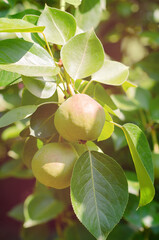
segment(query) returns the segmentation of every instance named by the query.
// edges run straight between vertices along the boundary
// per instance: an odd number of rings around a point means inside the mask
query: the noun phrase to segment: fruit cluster
[[[79,143],[83,144],[90,140],[92,141],[96,140],[99,136],[101,132],[104,125],[105,119],[105,113],[103,107],[93,99],[89,96],[85,94],[75,94],[69,98],[64,102],[60,105],[55,114],[54,121],[55,126],[58,132],[62,138],[67,141],[50,143],[45,145],[39,150],[35,154],[32,161],[32,167],[33,173],[39,182],[47,186],[59,189],[65,188],[69,186],[71,178],[74,165],[79,156],[78,151],[74,149],[73,143]]]

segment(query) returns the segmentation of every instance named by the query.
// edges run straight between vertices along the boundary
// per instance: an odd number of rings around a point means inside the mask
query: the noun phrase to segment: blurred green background
[[[111,138],[103,142],[97,143],[102,150],[109,155],[115,158],[125,171],[129,182],[129,189],[130,195],[129,202],[124,217],[108,238],[110,240],[138,240],[159,239],[159,143],[159,43],[159,2],[154,0],[106,0],[83,0],[81,5],[77,10],[71,5],[67,4],[66,9],[76,17],[79,28],[87,30],[93,27],[102,43],[106,53],[111,59],[122,62],[130,67],[130,73],[129,80],[138,86],[138,88],[131,88],[113,87],[107,86],[106,90],[112,97],[115,103],[120,109],[120,119],[114,119],[118,123],[132,122],[138,125],[145,133],[151,147],[155,173],[155,181],[156,195],[154,200],[149,204],[136,211],[138,200],[139,188],[130,154],[125,140],[123,134],[120,129],[116,129]],[[77,221],[70,204],[69,195],[69,189],[60,191],[56,190],[50,190],[38,184],[35,185],[35,180],[32,175],[31,171],[25,168],[22,164],[24,139],[19,136],[24,127],[24,121],[15,124],[7,128],[0,129],[0,187],[1,191],[0,206],[0,240],[91,240],[95,238]],[[27,14],[40,15],[40,11],[44,8],[45,2],[51,7],[60,7],[60,1],[56,0],[36,0],[21,1],[17,0],[0,0],[0,17],[17,18],[22,18]],[[21,104],[21,96],[20,85],[14,85],[2,87],[0,83],[0,114]],[[15,38],[16,34],[8,34],[0,33],[0,40],[7,38]],[[59,209],[59,214],[54,212],[55,208]],[[26,214],[28,214],[30,219],[26,222]],[[0,71],[0,82],[3,80]]]

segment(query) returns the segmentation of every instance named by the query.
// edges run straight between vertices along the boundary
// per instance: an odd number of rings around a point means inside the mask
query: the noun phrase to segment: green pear
[[[96,140],[99,136],[101,132],[105,122],[105,113],[103,107],[91,97],[85,94],[76,94],[71,97],[67,99],[64,103],[62,103],[58,109],[55,114],[54,123],[57,130],[62,137],[67,140],[71,142],[80,141]]]
[[[39,150],[36,153],[33,158],[32,163],[32,170],[34,175],[39,182],[49,187],[52,187],[58,189],[62,189],[68,187],[70,184],[70,182],[74,165],[78,157],[77,153],[71,144],[67,143],[49,143],[44,146]]]

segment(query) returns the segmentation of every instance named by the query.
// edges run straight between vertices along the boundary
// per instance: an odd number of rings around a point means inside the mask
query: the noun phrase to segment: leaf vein
[[[84,49],[82,59],[81,58],[81,63],[80,63],[75,75],[75,79],[76,79],[79,71],[84,60],[84,59],[86,52],[88,44],[89,39],[91,35],[91,33],[90,33],[88,38],[86,42],[85,48]]]
[[[54,20],[52,15],[50,15],[51,19],[57,30],[62,38],[65,44],[65,42],[66,42],[64,37],[61,31],[58,27],[55,21],[56,20]]]
[[[116,193],[112,187],[110,183],[105,177],[104,174],[103,176],[101,172],[100,174],[100,171],[94,167],[93,168],[97,171],[98,171],[100,175],[104,178],[112,190],[112,191],[116,197],[121,208],[121,204]],[[106,168],[106,167],[105,166],[105,168]]]
[[[100,230],[100,234],[102,235],[102,233],[100,225],[100,221],[98,213],[98,210],[96,196],[95,189],[93,175],[93,168],[92,161],[91,152],[89,151],[90,164],[91,172],[92,185],[93,189],[94,199],[96,211],[97,218],[99,230]]]

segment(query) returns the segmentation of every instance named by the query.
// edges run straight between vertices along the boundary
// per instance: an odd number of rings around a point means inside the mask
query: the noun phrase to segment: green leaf
[[[58,107],[58,105],[49,103],[51,104],[44,104],[40,106],[32,116],[30,121],[31,135],[32,135],[38,138],[43,138],[52,137],[56,135],[57,133],[56,129],[54,125],[54,115]]]
[[[4,40],[0,41],[0,68],[7,71],[14,72],[28,76],[52,76],[57,74],[59,70],[59,68],[55,66],[55,64],[53,60],[46,50],[39,46],[39,45],[28,42],[21,39],[10,39],[8,40]]]
[[[4,114],[0,119],[0,128],[7,126],[17,121],[27,118],[35,112],[37,108],[37,106],[33,105],[29,105],[27,106],[22,106],[11,110]]]
[[[95,95],[94,93],[96,101],[98,101],[104,108],[105,109],[110,113],[114,115],[117,115],[114,112],[114,110],[117,110],[117,107],[111,98],[107,93],[105,89],[99,84],[96,84],[95,89]]]
[[[139,195],[139,190],[140,186],[139,188],[139,183],[137,179],[136,173],[134,172],[129,171],[125,171],[126,177],[127,177],[128,185],[128,189],[129,193],[133,194],[137,196]]]
[[[135,231],[135,229],[134,229],[130,226],[124,222],[122,224],[122,222],[118,224],[113,230],[108,237],[108,239],[106,240],[123,240],[124,237],[124,240],[136,240],[133,238]],[[135,239],[138,240],[140,239]]]
[[[119,62],[109,60],[105,60],[103,65],[100,70],[92,75],[92,80],[105,84],[119,86],[117,85],[121,85],[127,80],[129,73],[129,68],[123,64]]]
[[[159,123],[159,96],[155,97],[157,98],[151,99],[150,104],[150,116],[153,121]]]
[[[123,90],[124,90],[126,93],[128,89],[132,87],[135,88],[137,87],[137,85],[129,81],[125,81],[122,85]]]
[[[77,25],[82,29],[85,31],[90,30],[92,28],[96,28],[98,25],[101,19],[102,15],[102,13],[101,0],[83,0],[81,5],[79,7],[75,12],[75,16],[77,21]]]
[[[31,162],[33,157],[38,150],[37,143],[37,139],[31,136],[32,137],[27,138],[24,145],[22,156],[23,163],[30,169],[31,169]]]
[[[76,88],[77,92],[82,93],[84,93],[92,97],[92,98],[94,97],[94,93],[95,85],[97,83],[93,82],[88,82],[87,80],[77,79],[75,82],[75,90]]]
[[[64,1],[75,6],[76,7],[77,7],[81,4],[82,0],[66,0]]]
[[[23,222],[24,220],[23,208],[23,204],[19,204],[17,205],[11,209],[8,213],[8,216],[19,221]]]
[[[117,151],[126,146],[127,146],[127,144],[124,133],[123,132],[120,128],[117,127],[116,126],[112,135],[112,139],[114,144],[115,151]]]
[[[20,168],[12,174],[12,177],[19,179],[32,179],[34,177],[32,173],[32,170],[30,169],[25,169],[22,165],[21,168]]]
[[[25,88],[24,87],[22,94],[22,105],[39,105],[43,103],[58,102],[58,98],[57,91],[55,91],[54,95],[52,97],[43,99],[37,97],[33,95]]]
[[[88,231],[82,224],[78,223],[74,223],[67,227],[64,231],[64,239],[67,240],[78,240],[76,239],[81,240],[95,240],[95,239],[92,234],[91,235]]]
[[[20,75],[16,73],[9,72],[9,71],[0,70],[0,87],[4,87],[13,83],[17,83],[20,78]]]
[[[16,0],[2,0],[0,1],[10,5],[11,7],[15,7],[14,6],[16,2]]]
[[[99,147],[99,146],[95,144],[95,143],[91,141],[87,141],[86,144],[80,144],[76,142],[72,143],[71,143],[75,149],[79,156],[80,156],[89,149],[89,151],[95,151],[100,152],[104,153],[103,152]]]
[[[63,204],[60,202],[54,199],[51,193],[47,193],[47,195],[46,192],[44,194],[42,193],[30,195],[25,201],[24,204],[24,215],[25,219],[24,226],[26,228],[34,226],[39,224],[44,223],[48,221],[57,217],[63,210]]]
[[[159,44],[159,32],[155,31],[157,32],[153,31],[155,32],[151,31],[142,31],[140,35],[142,39],[142,36],[145,41],[145,39],[149,41],[149,43],[153,43],[152,44],[154,43]]]
[[[156,83],[156,81],[148,76],[146,72],[140,67],[136,67],[134,68],[130,68],[130,72],[129,79],[134,82],[134,79],[137,84],[138,85],[145,89],[149,89],[153,88]],[[143,80],[144,78],[144,82]]]
[[[130,16],[132,12],[131,7],[131,3],[129,2],[118,2],[117,5],[117,11],[119,15],[123,17],[123,21],[125,17],[125,20],[127,16],[128,18]]]
[[[17,107],[21,105],[21,97],[19,95],[19,89],[18,84],[14,84],[16,85],[12,85],[2,90],[0,90],[0,110],[1,112],[6,110],[7,109],[11,109]]]
[[[120,110],[128,111],[129,112],[134,111],[140,108],[131,100],[126,96],[125,96],[121,94],[117,94],[115,95],[111,95],[111,97],[113,101],[117,106]]]
[[[13,176],[13,175],[21,166],[21,161],[17,160],[8,160],[10,161],[6,161],[2,166],[1,164],[0,171],[0,179],[7,178]]]
[[[95,91],[95,98],[98,102],[98,100],[103,103],[108,105],[112,110],[116,110],[117,108],[117,107],[111,98],[106,91],[104,87],[103,88],[101,84],[96,84]]]
[[[29,41],[34,43],[34,42],[39,44],[40,45],[41,45],[44,49],[46,44],[45,41],[42,40],[38,34],[39,33],[21,33],[22,36],[24,40]],[[26,15],[23,17],[23,21],[24,20],[28,22],[36,25],[39,18],[39,16],[35,15]]]
[[[32,15],[28,14],[30,15],[25,15],[23,18],[24,21],[31,23],[36,25],[39,18],[40,17],[36,15]]]
[[[38,149],[42,148],[44,144],[42,140],[38,139],[37,140],[37,145]]]
[[[16,126],[14,125],[7,128],[2,132],[1,137],[2,140],[6,141],[6,140],[18,137],[21,130],[22,130],[23,126],[17,124]]]
[[[108,139],[112,134],[114,130],[114,124],[109,121],[112,121],[112,119],[108,112],[106,110],[105,112],[106,120],[104,126],[100,135],[97,140],[98,141],[102,141]]]
[[[9,15],[8,17],[10,18],[21,19],[26,15],[30,15],[28,14],[35,15],[39,15],[42,13],[38,10],[34,9],[27,9],[23,11],[19,11],[15,14]]]
[[[29,126],[27,126],[20,132],[19,136],[20,134],[20,137],[25,138],[29,137],[30,135],[30,131]]]
[[[158,66],[159,52],[155,51],[157,52],[154,52],[150,54],[145,58],[136,64],[134,65],[141,68],[150,76],[148,77],[150,77],[155,80],[158,81],[159,79],[159,70]]]
[[[145,206],[141,208],[136,211],[137,206],[138,202],[138,198],[134,195],[130,194],[129,199],[129,201],[126,210],[124,214],[124,219],[128,221],[131,224],[139,228],[145,227],[146,228],[151,228],[157,226],[159,226],[159,218],[158,213],[159,203],[155,201],[152,202],[146,206]]]
[[[154,197],[155,191],[153,184],[154,178],[153,167],[151,153],[150,147],[144,134],[139,127],[131,123],[126,123],[128,124],[124,124],[122,128],[126,137],[128,144],[134,163],[136,170],[137,176],[140,186],[140,198],[139,207],[143,206],[147,204],[152,201],[153,197]]]
[[[104,51],[100,41],[99,40],[96,36],[93,30],[87,32],[79,34],[74,37],[67,42],[63,47],[61,52],[61,56],[63,64],[66,70],[71,77],[75,80],[80,78],[84,78],[89,76],[100,69],[102,67],[104,60]]]
[[[22,139],[15,141],[10,148],[10,151],[8,152],[8,156],[12,157],[14,159],[19,159],[21,160],[23,146],[24,144],[24,140]]]
[[[55,92],[56,90],[57,84],[54,82],[49,81],[45,81],[45,79],[41,77],[37,78],[33,77],[22,76],[22,79],[26,88],[34,95],[37,97],[46,99],[47,98],[51,97]]]
[[[37,26],[35,25],[20,19],[14,19],[0,18],[0,32],[44,32],[42,31],[46,28],[43,26]]]
[[[68,40],[74,36],[76,31],[76,22],[74,18],[71,14],[65,12],[54,8],[49,7],[46,5],[45,4],[45,8],[40,16],[37,24],[40,26],[41,25],[43,26],[44,24],[45,28],[44,33],[47,39],[47,41],[52,43],[61,45],[65,44]]]
[[[149,91],[143,88],[139,87],[135,88],[129,88],[127,91],[127,95],[131,101],[135,103],[140,109],[143,109],[147,111],[149,110],[150,101],[151,97],[151,95]]]
[[[82,79],[83,84],[82,82],[80,89],[79,87],[79,92],[82,93],[83,93],[83,91],[84,89],[87,85],[88,84],[88,87],[87,88],[84,92],[86,94],[92,97],[93,99],[94,97],[94,92],[96,83],[95,82],[91,82],[89,85],[88,82],[88,81],[84,81]],[[85,83],[85,82],[88,83],[86,84]]]
[[[91,151],[93,152],[85,152],[77,161],[74,167],[71,183],[71,197],[73,208],[75,213],[79,219],[83,224],[96,238],[101,240],[105,240],[108,235],[114,227],[119,221],[122,217],[128,200],[128,194],[127,183],[126,178],[122,169],[112,158],[102,153]]]

